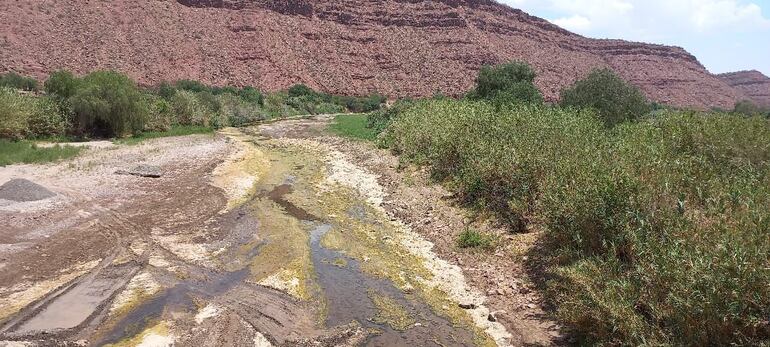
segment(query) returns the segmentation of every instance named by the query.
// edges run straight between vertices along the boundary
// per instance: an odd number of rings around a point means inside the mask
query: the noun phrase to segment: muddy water
[[[455,326],[445,318],[439,316],[425,303],[395,287],[390,281],[365,274],[361,269],[357,260],[346,256],[340,252],[323,247],[321,241],[324,236],[332,230],[332,225],[325,223],[317,217],[287,200],[284,196],[293,192],[291,183],[297,179],[291,175],[284,183],[275,187],[267,193],[261,194],[282,207],[285,213],[304,222],[311,222],[313,227],[310,233],[310,246],[313,269],[327,307],[325,324],[331,327],[344,325],[354,321],[374,332],[367,342],[367,346],[457,346],[474,344],[474,336],[472,332]],[[361,205],[355,205],[350,210],[350,216],[361,219],[366,219],[366,209]],[[385,297],[390,307],[378,307],[374,300]],[[383,314],[382,310],[397,311]]]

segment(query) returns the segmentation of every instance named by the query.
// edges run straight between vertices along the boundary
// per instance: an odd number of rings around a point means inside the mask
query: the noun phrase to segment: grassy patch
[[[465,229],[459,236],[457,241],[458,247],[463,248],[469,248],[490,249],[494,247],[494,238],[490,236],[477,231],[472,229]]]
[[[48,148],[42,148],[37,146],[33,143],[28,141],[19,141],[17,142],[0,139],[0,166],[4,166],[17,163],[41,163],[50,162],[73,157],[77,155],[82,149],[81,147],[69,146],[62,146],[58,145]]]
[[[155,132],[145,132],[138,135],[127,138],[116,140],[117,143],[130,145],[139,143],[146,140],[151,139],[165,137],[181,136],[197,134],[209,134],[214,132],[214,129],[209,127],[197,126],[176,126],[167,131]]]
[[[354,114],[352,115],[340,115],[336,116],[334,122],[330,125],[329,130],[334,133],[340,136],[349,138],[373,141],[377,138],[377,131],[367,126],[368,122],[367,115],[361,114]]]

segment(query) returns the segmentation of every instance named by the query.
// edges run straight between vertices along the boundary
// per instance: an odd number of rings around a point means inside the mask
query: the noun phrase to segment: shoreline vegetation
[[[300,83],[282,91],[266,93],[248,86],[238,88],[209,86],[193,80],[165,82],[151,88],[140,88],[126,75],[113,71],[96,71],[84,76],[77,76],[67,71],[56,71],[42,85],[33,79],[10,73],[0,75],[0,140],[0,162],[4,165],[31,160],[36,162],[58,160],[76,155],[76,151],[36,147],[30,141],[45,140],[87,141],[93,139],[113,139],[119,143],[135,143],[151,138],[213,132],[217,129],[229,126],[244,126],[267,120],[303,115],[370,112],[379,109],[385,101],[384,97],[374,94],[363,97],[332,95],[316,91]],[[7,154],[23,147],[28,157]],[[19,147],[16,143],[26,141],[27,145]]]

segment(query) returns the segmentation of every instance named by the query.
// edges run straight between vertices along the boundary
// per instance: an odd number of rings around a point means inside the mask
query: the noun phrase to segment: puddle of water
[[[329,224],[320,224],[311,233],[311,243],[312,259],[319,283],[328,304],[327,326],[343,325],[355,320],[359,322],[363,327],[375,329],[381,333],[370,338],[367,342],[367,346],[464,346],[473,344],[473,334],[469,331],[455,327],[446,319],[435,314],[428,305],[406,295],[387,280],[370,277],[361,271],[358,261],[345,256],[342,253],[321,247],[321,237],[332,229]],[[394,329],[391,325],[399,324],[378,321],[374,319],[380,314],[371,296],[372,292],[388,297],[407,312],[408,318],[413,319],[418,325],[409,327],[402,331]],[[345,264],[341,265],[338,259],[345,259]]]
[[[95,274],[86,277],[69,290],[56,298],[37,314],[17,328],[14,332],[22,334],[33,332],[62,330],[74,328],[84,323],[105,302],[118,290],[126,284],[135,270],[135,266],[116,266],[103,269]]]

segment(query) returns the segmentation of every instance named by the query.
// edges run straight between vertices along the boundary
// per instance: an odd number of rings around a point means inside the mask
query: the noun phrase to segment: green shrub
[[[175,116],[170,102],[164,98],[151,95],[145,95],[146,103],[148,106],[148,115],[143,131],[158,132],[168,131],[175,123]]]
[[[742,100],[736,103],[733,111],[734,113],[749,116],[753,116],[762,114],[762,110],[752,102],[748,100]]]
[[[79,86],[80,80],[70,72],[65,70],[60,70],[51,74],[44,84],[44,89],[47,94],[60,100],[67,100],[73,96],[74,96]]]
[[[543,102],[542,96],[539,90],[534,86],[535,73],[529,65],[523,62],[512,62],[493,66],[483,66],[480,71],[476,80],[476,87],[472,94],[472,98],[491,100],[497,104],[514,103],[534,103],[538,104]]]
[[[311,88],[303,84],[297,84],[290,87],[287,91],[289,97],[316,97],[317,93]]]
[[[263,106],[264,102],[262,93],[253,87],[247,86],[238,91],[238,95],[246,102],[255,104],[259,106]]]
[[[82,135],[109,136],[122,136],[142,131],[146,118],[147,108],[143,98],[133,81],[125,75],[111,71],[98,71],[85,76],[80,83],[76,92],[70,99],[74,114],[73,125],[77,134]]]
[[[227,125],[237,127],[249,125],[266,118],[265,113],[260,108],[257,103],[249,102],[240,97],[229,94],[224,94],[219,96],[219,102],[221,105],[221,114],[226,118]]]
[[[167,101],[170,101],[176,92],[176,88],[167,82],[163,82],[158,85],[157,89],[157,93],[159,96]]]
[[[623,122],[636,120],[652,110],[648,101],[638,88],[629,84],[616,75],[611,69],[597,69],[592,72],[585,79],[578,81],[572,86],[562,91],[561,96],[561,105],[565,107],[592,108],[598,111],[606,126],[611,127]]]
[[[0,74],[0,87],[5,87],[18,89],[28,91],[33,91],[37,90],[37,81],[32,78],[22,76],[14,72],[9,72],[4,74]]]
[[[622,124],[609,132],[602,120],[589,111],[520,105],[499,110],[486,102],[440,101],[421,101],[406,110],[392,123],[393,146],[406,160],[430,166],[433,177],[446,183],[468,204],[491,210],[517,230],[531,223],[545,230],[550,268],[549,299],[558,306],[557,315],[589,344],[636,345],[766,345],[770,340],[770,285],[770,239],[767,235],[770,225],[770,123],[764,118],[663,110],[657,117],[638,122]]]
[[[336,116],[334,121],[328,129],[340,136],[356,139],[372,141],[376,139],[377,133],[372,129],[367,127],[367,116],[359,114],[341,114]]]
[[[202,105],[194,93],[187,90],[180,90],[175,93],[170,102],[172,112],[173,112],[175,120],[175,124],[182,125],[207,125],[208,120],[206,107]]]
[[[18,140],[24,138],[29,135],[28,122],[33,113],[35,108],[34,99],[21,95],[14,89],[4,87],[0,87],[0,138],[6,138]]]
[[[36,98],[34,108],[27,122],[27,127],[29,132],[29,136],[39,138],[62,137],[66,135],[70,128],[68,119],[67,110],[63,110],[59,103],[48,97]]]
[[[189,91],[194,93],[205,92],[210,92],[212,88],[198,81],[190,80],[184,79],[186,80],[178,80],[175,84],[176,89],[181,90]]]
[[[495,241],[493,237],[484,234],[472,229],[465,229],[458,237],[457,245],[461,248],[476,248],[489,249],[494,248]]]

